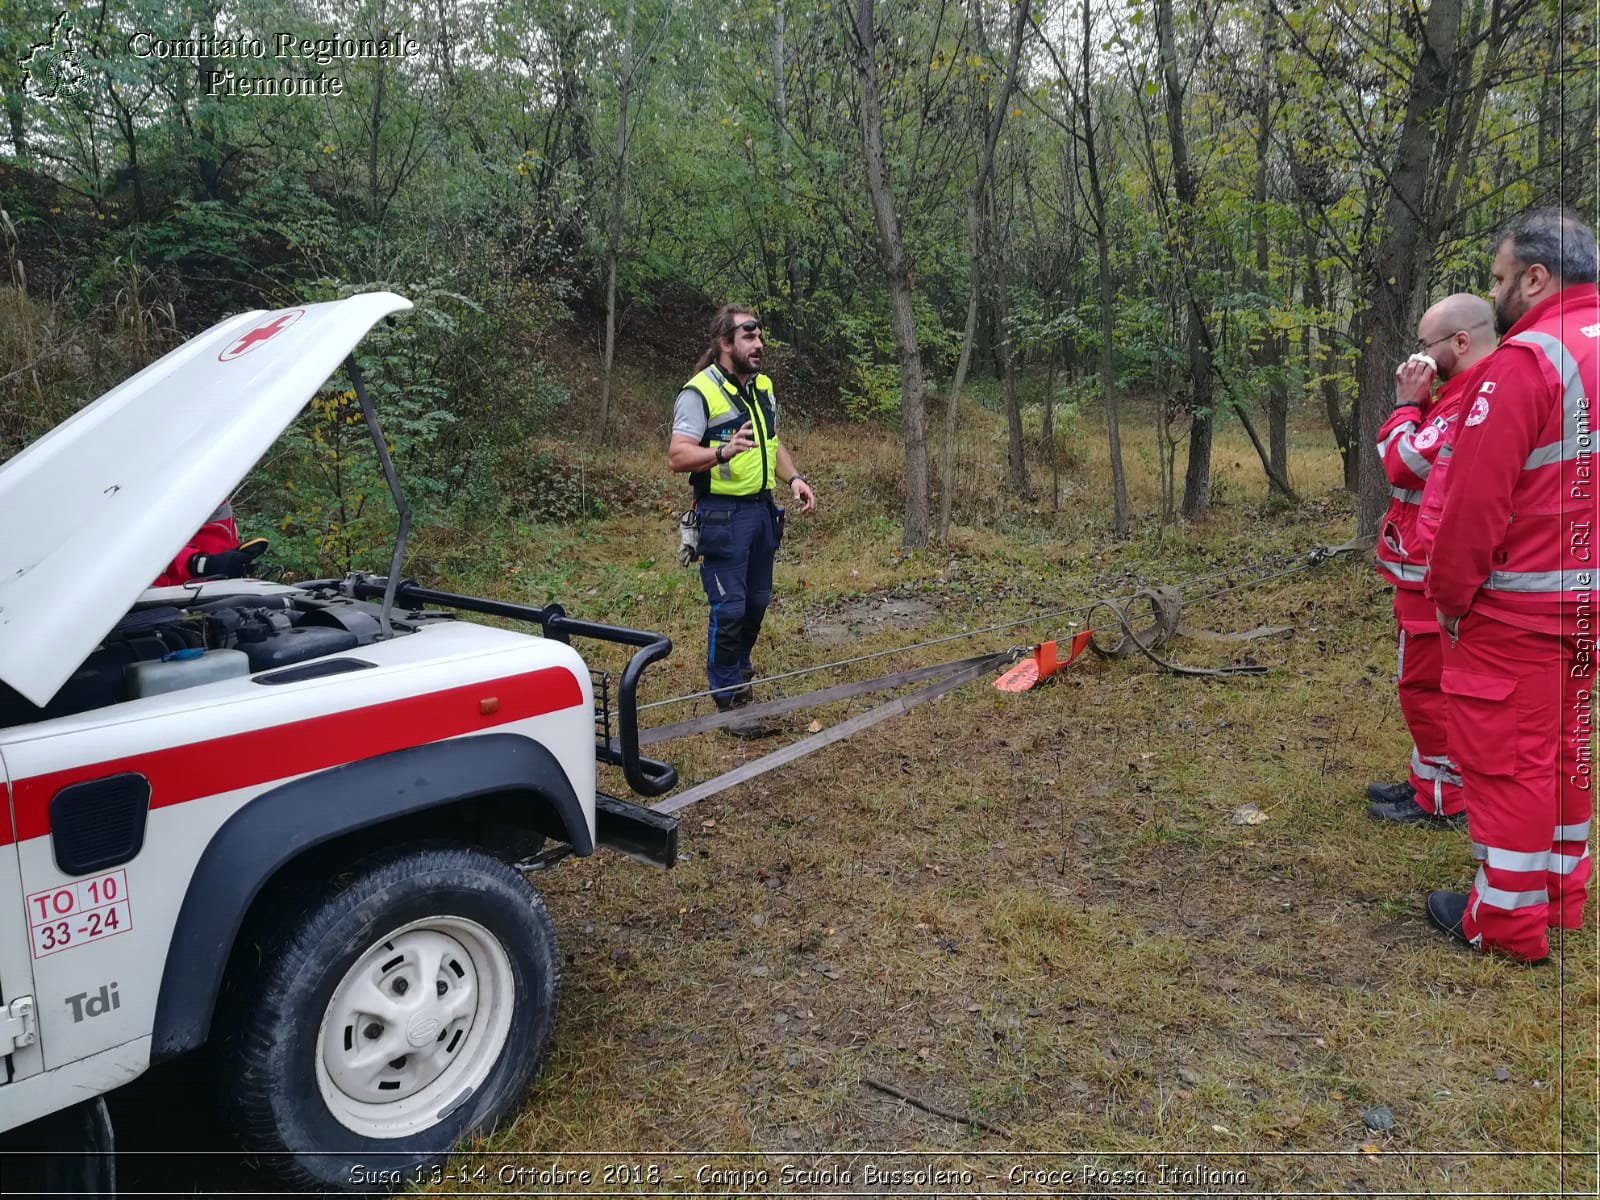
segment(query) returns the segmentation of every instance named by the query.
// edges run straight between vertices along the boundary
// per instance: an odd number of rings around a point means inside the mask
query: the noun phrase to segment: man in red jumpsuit
[[[1441,449],[1449,439],[1472,368],[1496,348],[1493,308],[1480,296],[1460,292],[1438,302],[1424,313],[1417,326],[1417,352],[1396,371],[1396,407],[1379,433],[1378,448],[1390,484],[1391,500],[1376,547],[1378,573],[1395,587],[1393,604],[1398,633],[1398,694],[1401,712],[1413,739],[1409,779],[1400,783],[1368,785],[1369,817],[1393,823],[1459,827],[1466,823],[1460,780],[1448,755],[1444,697],[1439,688],[1443,641],[1431,603],[1422,591],[1427,558],[1420,545],[1417,528],[1419,503]],[[1436,379],[1443,382],[1435,395],[1429,394]]]
[[[264,539],[256,538],[241,546],[230,500],[224,502],[207,520],[178,553],[151,586],[160,587],[183,584],[193,579],[228,577],[233,578],[244,576],[269,543]]]
[[[1589,874],[1590,750],[1593,670],[1596,495],[1589,405],[1600,392],[1600,297],[1595,289],[1597,254],[1594,233],[1564,209],[1541,209],[1518,217],[1495,242],[1492,297],[1502,346],[1474,377],[1455,442],[1426,584],[1448,640],[1440,686],[1449,697],[1449,745],[1463,781],[1477,875],[1469,895],[1438,891],[1428,896],[1427,915],[1438,928],[1473,947],[1534,963],[1549,955],[1547,927],[1580,928]]]

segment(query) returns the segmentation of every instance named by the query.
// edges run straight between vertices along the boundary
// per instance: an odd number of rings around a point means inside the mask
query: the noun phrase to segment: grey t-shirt
[[[686,388],[678,394],[675,402],[672,429],[673,435],[683,435],[698,443],[705,435],[707,424],[704,400],[698,392],[691,388]]]
[[[675,403],[672,430],[673,435],[683,435],[699,443],[705,435],[707,424],[704,398],[693,388],[686,388],[678,394]],[[772,404],[774,423],[776,423],[776,403],[774,399]]]

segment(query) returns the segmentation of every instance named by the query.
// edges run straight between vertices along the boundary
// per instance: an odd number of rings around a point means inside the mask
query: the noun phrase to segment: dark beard
[[[756,374],[760,368],[754,363],[749,359],[741,356],[735,352],[730,352],[731,365],[734,373],[742,377]]]
[[[1502,296],[1495,299],[1493,311],[1495,330],[1500,337],[1506,336],[1514,325],[1527,311],[1526,305],[1516,310],[1511,309],[1512,298],[1508,296]]]

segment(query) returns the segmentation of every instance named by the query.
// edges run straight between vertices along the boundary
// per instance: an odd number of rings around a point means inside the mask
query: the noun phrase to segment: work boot
[[[1370,783],[1366,788],[1366,797],[1369,801],[1384,803],[1412,802],[1416,792],[1408,780],[1392,784]]]
[[[770,736],[777,731],[762,723],[759,718],[752,717],[723,727],[722,732],[726,735],[743,739],[758,739]],[[728,704],[719,707],[724,713],[748,706],[752,701],[750,689],[747,685],[734,691],[733,697]]]
[[[1366,812],[1370,819],[1403,825],[1418,824],[1441,829],[1466,829],[1467,817],[1464,811],[1444,816],[1440,816],[1427,812],[1410,798],[1403,800],[1370,804]]]
[[[1474,946],[1463,930],[1463,918],[1467,908],[1469,896],[1459,893],[1443,890],[1431,892],[1427,898],[1425,908],[1430,923],[1461,945],[1476,951],[1478,947]],[[1549,954],[1537,959],[1527,960],[1496,950],[1497,954],[1528,966],[1539,966],[1549,962]]]
[[[1462,920],[1468,904],[1468,895],[1442,890],[1429,893],[1426,902],[1426,914],[1431,924],[1466,947],[1473,948],[1462,927]]]

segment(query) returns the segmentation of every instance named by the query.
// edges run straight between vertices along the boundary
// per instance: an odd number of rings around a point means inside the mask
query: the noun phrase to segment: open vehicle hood
[[[334,302],[239,314],[196,336],[99,398],[0,467],[0,680],[39,706],[49,699],[236,486],[378,319],[412,306],[395,293],[375,292]]]

